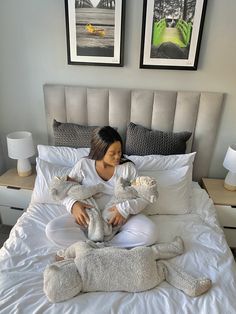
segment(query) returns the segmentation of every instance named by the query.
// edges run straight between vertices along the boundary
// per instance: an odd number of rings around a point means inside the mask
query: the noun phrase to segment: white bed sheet
[[[219,226],[215,209],[212,202],[205,191],[200,189],[198,185],[194,184],[191,202],[192,212],[186,215],[158,215],[151,218],[156,224],[159,231],[159,242],[170,241],[176,235],[182,236],[185,244],[185,253],[171,260],[182,266],[187,271],[196,276],[203,275],[211,278],[213,282],[213,287],[208,293],[196,298],[189,297],[166,282],[151,290],[139,293],[113,292],[109,293],[95,292],[82,294],[65,302],[53,304],[48,301],[43,291],[43,272],[46,266],[53,262],[57,248],[47,240],[45,233],[45,226],[54,217],[65,213],[65,209],[61,206],[48,204],[31,204],[28,209],[20,218],[12,230],[9,238],[0,251],[0,314],[33,313],[103,313],[176,313],[194,313],[209,314],[236,313],[236,266],[231,252],[226,242],[223,232]]]

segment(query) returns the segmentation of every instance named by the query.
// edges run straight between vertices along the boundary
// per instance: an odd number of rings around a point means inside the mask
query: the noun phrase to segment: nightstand
[[[26,177],[22,177],[18,176],[16,169],[11,169],[0,176],[0,213],[1,223],[7,225],[14,225],[19,217],[23,214],[23,210],[27,209],[31,199],[32,192],[34,185],[36,175],[34,171],[32,175]]]
[[[213,201],[215,205],[218,215],[220,223],[223,228],[228,244],[232,248],[236,248],[236,191],[229,191],[224,188],[224,180],[220,179],[214,179],[202,178],[203,186],[206,190]]]

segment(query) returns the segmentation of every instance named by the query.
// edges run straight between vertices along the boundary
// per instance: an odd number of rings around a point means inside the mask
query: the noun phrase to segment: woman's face
[[[111,166],[115,166],[120,164],[121,154],[122,156],[122,151],[121,142],[117,141],[110,145],[106,153],[103,158],[103,160],[107,165]]]

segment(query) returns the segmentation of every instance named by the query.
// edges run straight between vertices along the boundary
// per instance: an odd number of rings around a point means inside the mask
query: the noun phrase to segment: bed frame
[[[47,124],[49,139],[49,144],[53,144],[53,139],[52,120],[55,119],[62,122],[70,122],[85,125],[94,125],[98,126],[109,125],[117,128],[124,140],[127,126],[130,121],[144,126],[148,128],[174,132],[187,131],[193,132],[188,144],[186,152],[197,151],[193,173],[194,180],[198,181],[203,177],[208,176],[209,169],[221,113],[223,98],[223,93],[205,92],[144,90],[109,88],[98,88],[78,86],[70,86],[46,84],[44,87],[44,97],[47,120]]]

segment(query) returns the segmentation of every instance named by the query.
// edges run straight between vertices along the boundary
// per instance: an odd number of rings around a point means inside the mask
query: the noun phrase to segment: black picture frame
[[[106,1],[102,0],[98,1],[89,0],[65,0],[65,16],[66,26],[67,54],[68,64],[75,65],[87,65],[110,66],[122,67],[124,63],[124,44],[125,10],[125,0],[112,0]],[[97,1],[98,3],[98,7],[93,6]]]
[[[203,28],[207,4],[207,0],[144,0],[143,5],[142,38],[141,36],[140,68],[157,69],[188,70],[197,70]]]

